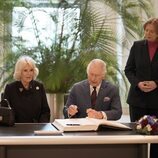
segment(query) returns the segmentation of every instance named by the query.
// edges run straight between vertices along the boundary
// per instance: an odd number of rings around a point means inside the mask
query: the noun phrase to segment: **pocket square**
[[[110,98],[108,97],[104,97],[104,102],[106,102],[110,100]]]

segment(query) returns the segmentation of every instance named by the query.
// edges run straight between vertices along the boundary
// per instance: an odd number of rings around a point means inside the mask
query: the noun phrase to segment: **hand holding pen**
[[[78,110],[76,105],[70,105],[67,110],[68,114],[69,119],[70,118],[76,114],[77,112],[78,114]]]

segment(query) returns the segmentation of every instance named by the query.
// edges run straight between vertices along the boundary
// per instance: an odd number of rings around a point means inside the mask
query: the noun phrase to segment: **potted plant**
[[[81,1],[77,0],[69,4],[67,1],[61,1],[57,4],[49,3],[49,7],[55,8],[55,10],[48,13],[43,6],[38,3],[38,8],[34,7],[34,2],[30,3],[23,1],[18,1],[16,4],[11,2],[10,13],[11,14],[15,5],[19,2],[19,5],[25,9],[18,15],[18,19],[16,24],[19,32],[23,31],[27,18],[29,17],[31,22],[32,28],[27,28],[28,33],[30,31],[34,33],[34,40],[37,43],[33,46],[28,46],[28,41],[21,36],[11,36],[9,42],[12,42],[13,47],[4,55],[3,62],[4,64],[1,73],[5,73],[1,87],[7,82],[12,80],[13,68],[18,57],[24,54],[30,55],[36,60],[39,70],[39,74],[38,79],[43,82],[47,92],[62,94],[67,92],[74,83],[83,79],[86,78],[86,66],[89,61],[94,58],[102,58],[107,63],[109,76],[107,76],[110,80],[118,84],[117,74],[119,73],[123,74],[119,67],[117,60],[116,50],[116,44],[122,43],[126,43],[128,39],[135,38],[142,35],[141,27],[142,29],[142,22],[139,17],[139,12],[135,11],[135,8],[145,11],[146,13],[150,15],[149,2],[143,0],[142,3],[134,3],[130,2],[122,3],[104,0],[94,1],[96,0],[87,0]],[[40,26],[40,22],[35,15],[35,11],[42,16],[42,12],[47,15],[55,27],[54,31],[49,37],[45,35],[45,40],[43,40],[43,34],[39,28]],[[126,39],[119,42],[116,37],[116,33],[113,27],[115,27],[117,18],[122,20],[122,22]],[[1,7],[6,5],[9,2],[4,2]],[[108,12],[112,12],[112,16],[108,16]],[[47,29],[43,28],[41,29],[46,33]],[[12,17],[8,16],[11,21]],[[102,8],[98,3],[102,4]],[[143,3],[145,7],[141,7]],[[69,28],[69,31],[66,29]]]

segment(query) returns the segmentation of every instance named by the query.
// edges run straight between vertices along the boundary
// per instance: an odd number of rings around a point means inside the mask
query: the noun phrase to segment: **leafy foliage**
[[[140,10],[145,13],[147,17],[151,16],[150,5],[147,0],[138,0],[140,1],[132,0],[124,0],[120,1],[112,0],[83,0],[85,1],[76,0],[72,3],[68,3],[67,1],[61,1],[57,4],[50,2],[47,5],[51,8],[56,8],[57,10],[48,14],[43,8],[46,7],[41,1],[37,4],[33,3],[33,1],[28,2],[17,0],[19,1],[4,1],[0,8],[4,12],[6,5],[10,5],[8,11],[11,15],[14,6],[21,6],[25,8],[25,11],[20,14],[17,21],[18,30],[19,32],[23,30],[25,21],[29,16],[33,27],[33,31],[35,36],[36,46],[32,47],[26,47],[27,41],[23,40],[22,36],[14,37],[8,32],[5,43],[11,42],[15,49],[11,49],[4,54],[4,65],[2,70],[2,74],[7,73],[6,77],[4,79],[1,88],[7,82],[12,80],[13,68],[18,57],[24,54],[30,55],[36,60],[39,70],[39,74],[38,79],[44,83],[45,87],[48,92],[67,92],[72,85],[74,83],[86,78],[86,66],[91,59],[96,58],[102,58],[107,64],[108,74],[107,78],[116,84],[118,84],[117,74],[119,73],[123,76],[122,70],[120,70],[117,60],[117,53],[116,44],[124,44],[129,43],[130,40],[142,36],[142,21],[140,15]],[[39,22],[35,15],[35,10],[38,6],[38,11],[47,14],[51,22],[55,24],[56,28],[52,37],[46,37],[43,42],[42,32],[39,28]],[[115,27],[117,19],[121,19],[123,24],[124,31],[124,35],[119,35],[122,37],[122,41],[118,41],[116,37],[117,32]],[[74,19],[75,9],[80,9],[80,15]],[[73,23],[69,27],[70,33],[65,33],[65,29],[69,23]],[[13,21],[9,15],[9,19],[5,20],[5,24]],[[61,17],[62,20],[59,20],[59,16],[61,9],[63,13]],[[42,31],[46,31],[44,27]],[[51,45],[46,45],[51,42]],[[102,5],[98,5],[99,2]]]

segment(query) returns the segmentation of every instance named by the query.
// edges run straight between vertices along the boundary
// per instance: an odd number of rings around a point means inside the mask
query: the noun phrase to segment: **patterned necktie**
[[[92,109],[94,109],[96,104],[96,100],[97,96],[96,87],[93,87],[93,90],[91,96],[91,103]]]

